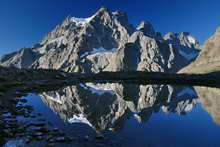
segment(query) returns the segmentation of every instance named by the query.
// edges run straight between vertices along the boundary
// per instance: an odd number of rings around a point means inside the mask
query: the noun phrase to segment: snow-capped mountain
[[[70,72],[87,72],[114,71],[150,71],[175,72],[188,64],[196,58],[198,54],[198,43],[192,36],[186,33],[181,33],[178,35],[165,35],[164,40],[159,32],[156,32],[150,22],[146,21],[142,21],[136,28],[129,23],[127,16],[124,12],[119,11],[111,12],[107,8],[102,8],[93,15],[87,18],[77,18],[68,16],[63,23],[59,25],[51,32],[39,43],[30,48],[21,49],[20,51],[12,53],[1,58],[0,64],[4,66],[14,66],[20,68],[34,68],[57,69],[61,69]]]

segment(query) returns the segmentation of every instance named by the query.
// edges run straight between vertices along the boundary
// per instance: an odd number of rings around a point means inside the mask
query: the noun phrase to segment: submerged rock
[[[54,140],[57,142],[65,142],[66,140],[66,138],[64,137],[58,137]]]
[[[98,136],[97,134],[95,138],[98,139],[104,139],[104,135],[100,134],[98,134]]]
[[[24,147],[25,145],[25,144],[24,140],[20,139],[21,140],[11,140],[6,143],[3,147]]]

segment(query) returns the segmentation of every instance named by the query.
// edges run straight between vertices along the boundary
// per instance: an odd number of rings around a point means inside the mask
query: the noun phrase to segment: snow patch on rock
[[[188,34],[187,39],[191,44],[196,44],[197,42],[195,38],[189,35]]]
[[[44,92],[43,95],[47,95],[48,96],[45,98],[50,99],[55,102],[61,104],[63,104],[61,100],[56,99],[53,97],[48,95]],[[59,95],[60,94],[56,93],[56,97],[59,97]]]
[[[195,59],[198,55],[198,53],[196,52],[192,52],[188,54],[180,49],[179,50],[180,55],[184,57],[185,58],[190,61],[191,60]]]
[[[48,41],[48,44],[54,43],[61,44],[63,42],[64,38],[63,36],[56,38]]]
[[[97,89],[101,90],[114,91],[113,89],[114,89],[115,84],[107,83],[106,84],[100,83],[95,83],[97,84],[93,83],[86,83],[87,86]]]
[[[77,26],[81,26],[79,27],[83,26],[91,21],[94,17],[95,16],[90,16],[92,17],[84,18],[79,18],[73,17],[70,19],[72,23],[73,23]]]
[[[96,94],[100,96],[101,95],[106,94],[104,93],[108,93],[112,95],[113,95],[117,94],[112,90],[107,89],[107,91],[105,88],[105,90],[92,87],[89,87],[93,85],[86,83],[88,84],[84,84],[80,83],[80,86],[85,89],[91,91],[92,94]]]
[[[102,47],[98,47],[100,48],[94,49],[91,51],[83,53],[80,57],[81,59],[89,55],[103,53],[111,53],[116,51],[118,49],[114,48],[113,48],[109,50]]]
[[[75,115],[67,121],[70,123],[83,123],[87,124],[92,127],[91,123],[81,114],[77,115]]]

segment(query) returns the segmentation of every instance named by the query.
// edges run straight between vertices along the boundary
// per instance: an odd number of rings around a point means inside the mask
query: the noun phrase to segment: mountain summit
[[[197,56],[199,52],[198,48],[199,48],[198,42],[188,33],[180,33],[178,34],[170,33],[162,37],[160,33],[156,32],[150,22],[146,21],[141,22],[136,28],[129,23],[126,13],[119,11],[111,12],[106,8],[101,8],[93,15],[87,18],[78,18],[69,16],[59,25],[56,28],[46,35],[42,41],[34,45],[30,48],[24,48],[16,52],[3,56],[0,61],[0,64],[4,66],[12,66],[20,68],[34,68],[55,69],[59,69],[70,72],[93,72],[95,73],[103,71],[149,71],[172,72],[176,72],[193,61]]]

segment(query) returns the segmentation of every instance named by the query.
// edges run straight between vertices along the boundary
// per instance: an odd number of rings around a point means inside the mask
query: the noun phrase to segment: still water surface
[[[34,106],[34,113],[42,113],[42,118],[46,118],[50,122],[51,126],[60,128],[64,131],[73,136],[81,136],[94,137],[98,133],[103,134],[108,140],[107,144],[111,146],[134,147],[184,147],[188,146],[212,147],[216,147],[220,146],[220,89],[215,88],[203,87],[171,86],[173,85],[147,85],[107,83],[108,84],[87,83],[81,84],[59,89],[54,91],[46,92],[39,94],[29,94],[26,98],[29,104]]]

